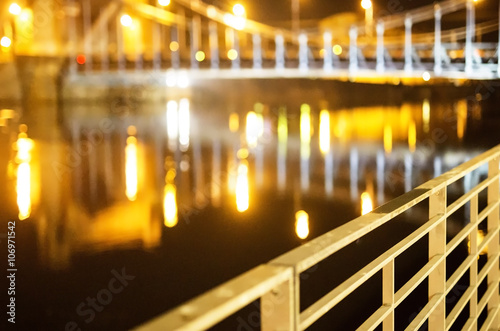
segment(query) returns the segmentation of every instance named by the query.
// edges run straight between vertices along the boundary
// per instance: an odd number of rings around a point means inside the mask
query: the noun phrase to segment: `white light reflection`
[[[301,160],[301,189],[306,192],[309,188],[309,162],[311,150],[310,148],[311,138],[311,117],[310,112],[311,110],[309,105],[305,104],[301,105],[300,128],[300,132],[301,146],[300,150]]]
[[[134,135],[136,134],[136,129],[134,126],[130,126],[127,131],[129,136],[127,139],[127,145],[125,148],[125,158],[126,190],[126,194],[127,198],[131,201],[135,201],[137,197],[138,177],[138,172],[137,165],[138,161],[137,154],[137,139]]]
[[[320,149],[321,151],[324,155],[328,153],[330,149],[330,140],[331,135],[330,126],[330,115],[328,111],[329,110],[322,110],[320,113],[320,124],[319,131]]]
[[[246,160],[241,160],[240,165],[239,163],[236,184],[236,206],[238,212],[242,213],[248,210],[249,206],[249,192],[248,169],[248,164]]]
[[[166,118],[166,122],[168,141],[168,145],[170,150],[175,150],[177,145],[178,133],[179,130],[178,125],[179,122],[178,117],[178,103],[172,100],[167,102]]]
[[[430,129],[430,104],[428,99],[425,99],[423,102],[422,109],[423,128],[423,132],[428,133]]]
[[[368,192],[364,192],[361,196],[361,214],[364,215],[372,211],[373,209],[373,204],[372,199],[369,193]]]
[[[278,126],[277,130],[278,134],[278,158],[277,162],[278,172],[277,176],[278,184],[278,189],[281,191],[286,188],[286,165],[287,153],[288,131],[287,112],[285,107],[281,107],[279,110],[278,122]]]
[[[253,148],[257,146],[259,135],[260,130],[261,132],[259,125],[259,120],[256,113],[254,111],[250,111],[247,115],[246,120],[246,139],[248,147]]]
[[[295,216],[296,220],[295,228],[297,236],[301,239],[306,239],[309,235],[309,215],[303,210],[301,210],[296,212]]]
[[[179,139],[180,147],[181,151],[185,151],[189,148],[190,138],[190,105],[188,99],[185,98],[180,100],[179,111]]]

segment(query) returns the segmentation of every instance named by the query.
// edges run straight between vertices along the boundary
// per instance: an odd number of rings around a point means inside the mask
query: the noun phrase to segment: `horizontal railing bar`
[[[409,294],[424,281],[433,270],[442,262],[445,257],[444,255],[436,255],[431,258],[422,269],[421,269],[407,282],[395,293],[394,302],[394,306],[397,307]]]
[[[461,242],[467,238],[476,227],[478,223],[469,223],[446,245],[446,250],[448,256]]]
[[[492,296],[498,288],[498,281],[494,283],[488,284],[488,287],[486,291],[481,299],[478,304],[477,312],[478,316],[480,315],[488,303]]]
[[[468,257],[466,258],[449,278],[446,283],[446,287],[445,294],[447,295],[453,288],[458,282],[460,279],[469,269],[472,264],[477,258],[475,255],[468,255]]]
[[[447,207],[447,211],[448,215],[452,214],[462,206],[466,203],[471,200],[472,197],[479,193],[492,183],[499,178],[500,174],[498,174],[490,178],[488,178],[484,180],[468,192],[458,199],[453,203]]]
[[[480,214],[479,212],[478,219],[478,223],[482,222],[498,205],[499,203],[499,201],[498,201],[488,204],[487,208],[486,206]]]
[[[446,293],[447,295],[456,284],[459,280],[470,267],[474,261],[477,257],[477,255],[469,255],[460,265],[450,277],[446,283]],[[480,245],[478,245],[478,252],[481,252],[484,248],[493,239],[495,234],[499,230],[496,228],[486,235]]]
[[[437,306],[441,301],[442,300],[444,300],[444,294],[435,294],[429,301],[426,305],[420,312],[413,320],[410,324],[405,330],[406,331],[411,331],[418,330],[424,323]]]
[[[477,321],[476,317],[470,317],[466,322],[462,330],[463,331],[468,331],[477,330]]]
[[[302,272],[323,260],[334,253],[392,219],[427,198],[433,193],[454,182],[465,175],[465,174],[474,170],[485,164],[500,154],[500,145],[499,145],[451,170],[446,173],[419,186],[413,190],[377,208],[372,212],[357,218],[323,235],[312,240],[308,243],[280,256],[272,261],[277,264],[295,266],[298,273]]]
[[[357,327],[357,331],[372,331],[377,328],[378,324],[379,326],[383,321],[394,309],[394,307],[389,305],[383,305],[373,314],[358,328]]]
[[[216,324],[222,320],[246,306],[286,281],[292,279],[293,271],[291,268],[277,266],[261,265],[199,296],[173,310],[161,315],[133,330],[137,331],[184,330],[206,329]]]
[[[488,310],[488,315],[480,330],[481,331],[485,331],[490,330],[491,325],[495,318],[498,313],[498,308],[500,307],[494,307]],[[497,330],[496,328],[492,330]]]
[[[467,304],[472,296],[476,290],[476,288],[474,287],[468,287],[467,289],[462,295],[452,310],[446,318],[446,330],[449,330],[458,317],[459,315]]]
[[[439,222],[444,221],[444,215],[437,215],[430,220],[404,239],[371,262],[352,276],[306,309],[301,314],[301,328],[304,329],[308,327],[351,293],[367,280],[379,271],[392,260],[424,236],[435,227]]]
[[[488,260],[479,273],[477,279],[477,284],[481,284],[492,268],[495,264],[495,260],[498,259],[498,254],[496,254],[495,257],[488,259]]]

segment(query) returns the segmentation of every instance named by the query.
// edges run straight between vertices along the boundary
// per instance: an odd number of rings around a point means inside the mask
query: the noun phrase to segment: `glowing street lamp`
[[[233,7],[233,11],[234,15],[238,17],[242,17],[246,16],[246,11],[243,5],[239,4],[235,4]]]
[[[169,0],[158,0],[158,3],[159,5],[164,7],[169,5],[171,1]]]
[[[367,35],[372,36],[373,15],[373,5],[371,0],[362,0],[361,2],[361,6],[365,11],[365,15],[366,33]]]
[[[11,42],[12,43],[10,38],[4,36],[0,41],[0,45],[3,47],[7,48],[11,46]]]
[[[22,10],[20,6],[16,3],[12,3],[9,8],[9,12],[13,15],[18,16],[21,12]]]
[[[132,26],[133,22],[132,18],[128,15],[126,14],[121,17],[120,21],[123,26],[128,27]]]

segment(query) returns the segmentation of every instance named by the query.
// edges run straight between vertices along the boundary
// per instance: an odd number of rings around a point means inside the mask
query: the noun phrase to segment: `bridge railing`
[[[382,324],[384,330],[395,330],[395,309],[422,284],[428,283],[428,299],[426,304],[405,329],[417,330],[427,321],[429,330],[449,330],[467,306],[469,311],[463,330],[487,330],[500,328],[500,316],[498,312],[500,305],[499,287],[500,273],[499,263],[500,241],[499,235],[500,173],[500,145],[486,152],[376,209],[321,236],[200,296],[169,312],[139,326],[136,330],[194,330],[209,328],[257,299],[261,299],[261,330],[304,330],[337,305],[376,274],[382,272],[382,301],[378,309],[362,323],[358,330],[373,330]],[[333,255],[343,248],[377,229],[422,202],[428,202],[428,220],[411,234],[387,250],[304,310],[300,310],[300,277],[302,273]],[[395,286],[396,259],[424,238],[428,239],[428,261],[398,290]],[[488,165],[487,178],[451,203],[447,202],[448,188],[483,165]],[[467,204],[471,220],[452,238],[447,238],[447,219]],[[447,259],[465,240],[469,241],[469,254],[447,278]],[[447,312],[446,302],[451,292],[466,273],[469,273],[469,282],[451,310]],[[487,261],[479,271],[478,255],[487,250]],[[479,194],[486,192],[488,205],[480,210]],[[482,240],[478,238],[479,226],[486,225],[486,233]],[[480,315],[486,316],[482,325],[478,325]],[[483,291],[478,287],[485,283],[487,288]]]

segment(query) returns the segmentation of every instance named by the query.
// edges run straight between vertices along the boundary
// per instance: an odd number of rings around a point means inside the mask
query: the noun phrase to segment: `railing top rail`
[[[409,192],[377,208],[371,213],[361,216],[321,236],[316,238],[305,244],[271,261],[272,265],[280,265],[295,266],[296,272],[301,273],[316,264],[395,217],[427,198],[434,193],[459,179],[469,172],[473,171],[491,160],[500,156],[500,145],[468,161],[444,174],[421,185]]]
[[[167,325],[169,330],[198,330],[205,329],[214,325],[221,321],[228,316],[238,311],[293,277],[293,269],[285,267],[266,265],[261,265],[221,285],[154,319],[134,329],[136,331],[163,331]]]

